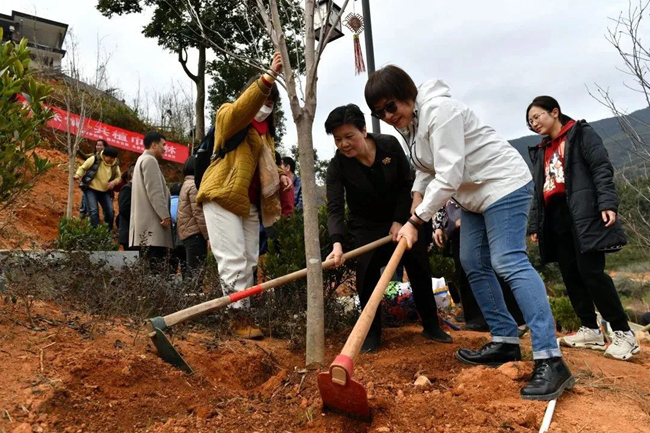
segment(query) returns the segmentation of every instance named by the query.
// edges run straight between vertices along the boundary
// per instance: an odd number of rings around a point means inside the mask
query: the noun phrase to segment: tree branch
[[[188,57],[187,52],[187,48],[183,47],[181,42],[179,39],[178,54],[178,60],[186,74],[193,82],[198,83],[199,79],[198,75],[193,74],[188,68],[187,65]]]

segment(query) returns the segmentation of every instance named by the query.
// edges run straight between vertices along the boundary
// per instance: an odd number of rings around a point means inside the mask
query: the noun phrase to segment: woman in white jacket
[[[398,237],[405,237],[410,246],[417,240],[418,227],[431,219],[435,212],[451,198],[462,207],[461,262],[468,276],[471,286],[492,334],[492,341],[478,350],[461,349],[455,354],[460,361],[469,364],[494,366],[521,359],[516,323],[508,311],[495,272],[509,284],[531,330],[535,368],[532,378],[520,393],[525,399],[550,400],[559,397],[565,389],[573,386],[574,379],[562,359],[555,335],[554,323],[543,282],[532,266],[526,254],[526,236],[527,218],[533,194],[532,177],[523,159],[513,147],[490,127],[481,122],[475,113],[462,103],[451,98],[448,86],[440,80],[427,81],[418,88],[406,72],[395,66],[389,65],[375,72],[369,79],[365,89],[365,99],[374,116],[396,128],[406,140],[407,153],[416,171],[416,178],[412,191],[412,216],[400,231]]]

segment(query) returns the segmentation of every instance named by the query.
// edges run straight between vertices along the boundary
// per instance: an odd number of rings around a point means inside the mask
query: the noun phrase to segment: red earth
[[[324,411],[316,383],[317,372],[304,369],[304,353],[290,350],[288,341],[268,339],[257,342],[238,340],[186,327],[173,342],[196,372],[189,376],[159,359],[145,332],[128,319],[99,319],[63,310],[55,305],[37,302],[32,313],[37,330],[32,330],[22,304],[0,303],[0,432],[397,432],[538,432],[547,404],[519,399],[519,390],[533,366],[530,360],[496,369],[461,365],[454,357],[454,351],[463,346],[477,347],[487,341],[487,334],[460,331],[452,333],[455,344],[445,345],[423,340],[416,326],[386,329],[382,348],[377,354],[360,356],[355,363],[355,378],[367,388],[372,412],[371,423]],[[645,342],[642,354],[629,363],[604,358],[602,352],[583,350],[564,350],[565,357],[578,382],[574,389],[565,393],[558,403],[550,432],[650,432],[650,346]],[[330,362],[342,347],[347,332],[328,340],[325,362]],[[423,374],[431,383],[415,387],[414,379]],[[523,339],[526,354],[530,355],[530,338]]]

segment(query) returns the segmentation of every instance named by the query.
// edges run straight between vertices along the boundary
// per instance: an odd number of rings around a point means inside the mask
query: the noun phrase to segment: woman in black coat
[[[541,257],[544,262],[557,261],[570,299],[582,325],[575,335],[563,337],[559,343],[569,347],[583,347],[606,351],[605,356],[626,360],[641,350],[631,329],[612,279],[605,272],[605,252],[618,251],[626,244],[626,239],[617,217],[618,199],[613,178],[613,168],[601,139],[591,126],[583,120],[577,122],[562,113],[558,102],[550,96],[539,96],[526,109],[526,119],[530,129],[545,137],[540,144],[529,149],[536,192],[531,213],[529,232],[532,240],[539,243]],[[594,305],[613,328],[612,344],[606,348],[604,337],[598,328]]]
[[[413,178],[406,156],[396,138],[386,135],[367,133],[364,116],[358,106],[351,104],[333,109],[325,123],[326,132],[334,137],[337,151],[329,164],[326,179],[327,193],[328,227],[334,249],[326,259],[334,259],[337,266],[343,263],[343,253],[342,242],[346,233],[344,220],[346,203],[348,208],[347,228],[358,247],[390,234],[395,241],[400,228],[410,218],[411,192]],[[403,257],[402,262],[406,269],[410,280],[415,303],[424,327],[422,335],[426,338],[445,343],[451,343],[452,339],[439,326],[427,252],[427,239],[431,239],[431,233],[427,236],[423,235]],[[395,248],[395,244],[389,244],[359,257],[356,270],[357,290],[364,308],[380,277],[380,269],[387,264]],[[363,352],[375,352],[380,344],[381,328],[381,315],[377,314],[362,348]]]
[[[122,181],[124,185],[120,190],[118,197],[118,209],[119,213],[117,217],[118,237],[118,243],[122,246],[124,251],[139,250],[138,246],[129,247],[129,237],[130,219],[131,207],[132,185],[132,181],[134,168],[133,166],[122,174]]]

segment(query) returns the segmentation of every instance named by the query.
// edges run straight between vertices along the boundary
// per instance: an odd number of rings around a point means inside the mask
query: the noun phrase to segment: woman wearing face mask
[[[460,349],[456,354],[457,359],[466,364],[495,366],[521,359],[517,324],[508,311],[496,274],[502,277],[511,288],[531,332],[535,368],[531,380],[521,391],[522,399],[551,400],[560,396],[565,389],[573,386],[574,378],[562,359],[555,335],[555,326],[543,282],[530,263],[526,253],[526,225],[533,193],[533,183],[527,166],[516,150],[464,104],[451,98],[449,87],[441,80],[431,80],[417,87],[407,73],[398,67],[390,65],[375,72],[365,86],[365,98],[374,115],[397,129],[405,138],[410,158],[416,169],[411,219],[400,230],[398,238],[405,237],[410,246],[418,240],[418,228],[452,197],[462,208],[462,229],[460,233],[460,256],[462,265],[468,276],[471,287],[492,335],[492,341],[478,350]]]
[[[641,351],[634,334],[630,329],[625,312],[611,277],[604,272],[605,252],[618,251],[626,244],[626,239],[617,217],[618,199],[613,177],[613,168],[601,139],[585,120],[575,121],[563,114],[557,101],[550,96],[538,96],[526,109],[526,118],[529,128],[544,137],[540,144],[529,149],[533,170],[536,194],[531,214],[529,232],[533,241],[538,242],[542,260],[546,262],[557,261],[570,299],[582,325],[577,333],[560,339],[560,344],[569,347],[588,348],[605,351],[606,356],[626,361]],[[613,328],[612,344],[606,348],[604,337],[598,327],[594,305]]]
[[[393,136],[367,133],[364,116],[358,106],[351,104],[333,109],[325,123],[326,132],[334,137],[337,151],[328,166],[326,182],[327,194],[328,227],[334,249],[326,259],[334,259],[337,267],[343,263],[343,242],[346,231],[345,216],[346,203],[348,208],[347,231],[352,235],[356,248],[390,234],[396,239],[399,230],[410,216],[410,192],[413,180],[407,158],[397,140]],[[439,327],[436,303],[434,298],[430,268],[427,252],[427,236],[423,235],[421,240],[405,253],[402,262],[405,266],[412,286],[415,303],[423,325],[422,337],[444,343],[451,343],[453,339]],[[393,243],[363,255],[358,259],[356,269],[356,284],[362,308],[367,303],[380,277],[380,269],[387,264],[395,248]],[[378,311],[362,348],[362,352],[375,352],[380,345],[381,329],[381,315]],[[420,230],[426,232],[426,226]]]
[[[259,252],[259,227],[260,219],[267,228],[280,218],[279,188],[289,188],[292,182],[274,163],[274,144],[275,128],[273,109],[280,96],[275,81],[282,70],[281,53],[275,53],[271,67],[265,74],[251,79],[245,89],[235,102],[223,104],[216,114],[214,155],[219,155],[205,171],[197,197],[197,202],[202,203],[210,244],[217,263],[223,289],[230,293],[240,291],[254,284],[254,270],[257,265]],[[242,311],[248,304],[243,300],[231,305],[241,312],[236,335],[245,338],[261,338],[263,333],[248,320],[248,315]],[[225,143],[239,132],[243,137],[234,149],[226,152]]]

